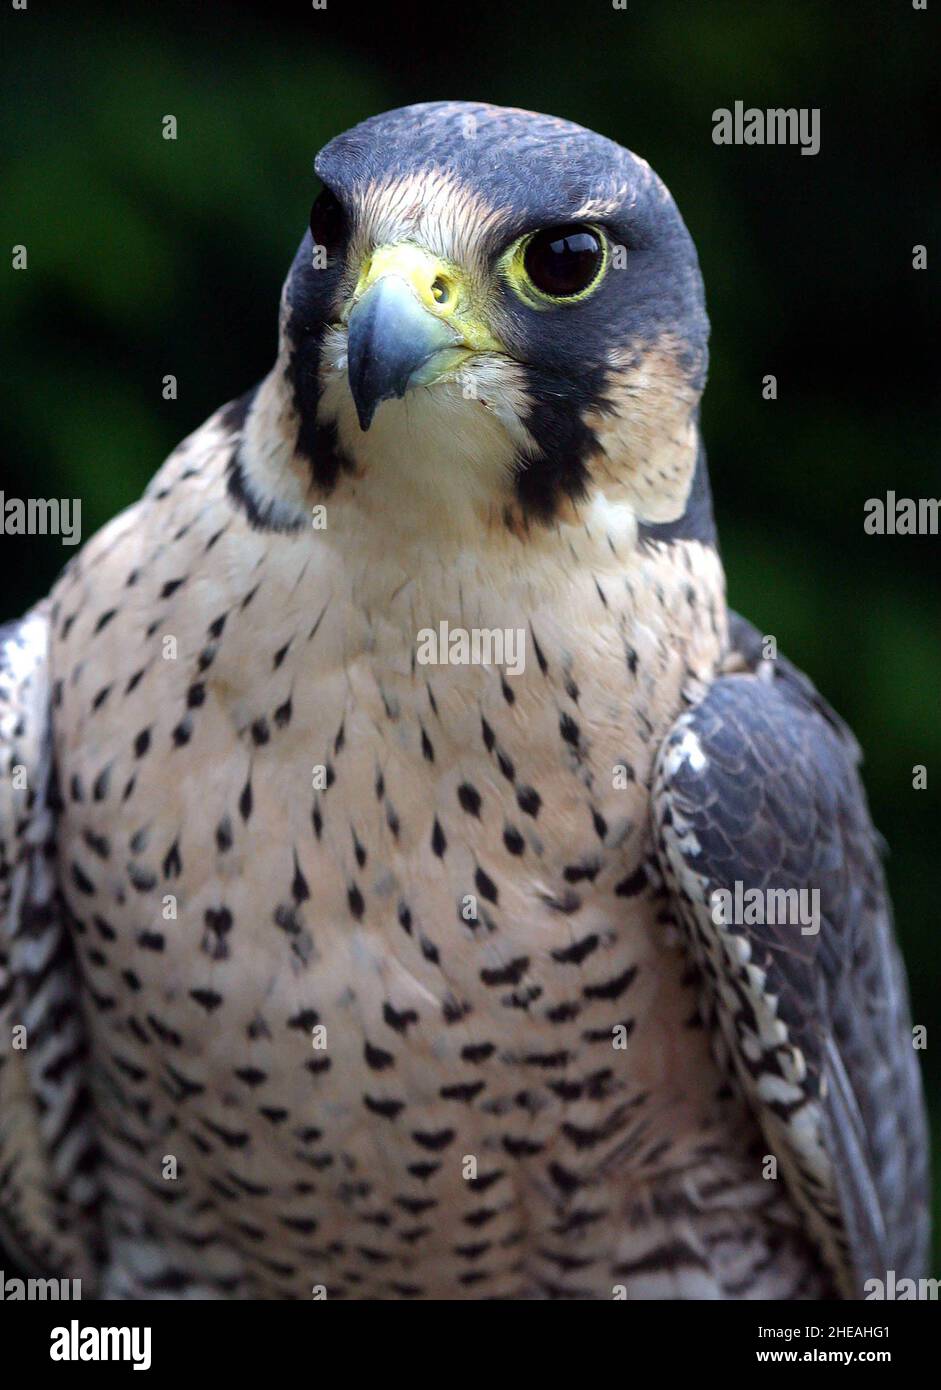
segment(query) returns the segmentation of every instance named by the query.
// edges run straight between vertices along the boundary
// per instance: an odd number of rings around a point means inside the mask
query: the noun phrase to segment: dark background
[[[937,1134],[941,1121],[941,958],[938,913],[941,647],[938,630],[938,537],[867,537],[862,506],[868,497],[941,495],[937,450],[938,203],[938,113],[929,96],[937,68],[937,9],[919,13],[905,0],[850,4],[808,0],[628,2],[623,12],[606,0],[429,5],[328,0],[328,7],[165,3],[143,9],[31,0],[25,13],[3,6],[4,100],[0,123],[1,255],[25,243],[30,268],[1,275],[0,486],[8,497],[81,497],[85,537],[136,496],[174,443],[266,372],[274,354],[279,287],[304,228],[314,188],[311,159],[325,140],[367,115],[415,100],[458,97],[529,107],[583,122],[646,156],[671,188],[699,247],[713,327],[711,375],[702,416],[732,601],[797,661],[852,723],[866,751],[866,777],[875,819],[890,844],[889,875],[912,986],[914,1019],[930,1028],[924,1071]],[[739,99],[747,105],[821,107],[821,153],[809,158],[793,147],[715,147],[711,113]],[[0,538],[0,621],[44,595],[69,554],[55,538]],[[912,245],[928,245],[929,269],[912,270]],[[179,378],[178,401],[161,399],[164,374]],[[928,766],[928,791],[912,790],[913,765]],[[179,139],[162,140],[161,117],[177,116]],[[778,401],[762,400],[761,378],[777,376]]]

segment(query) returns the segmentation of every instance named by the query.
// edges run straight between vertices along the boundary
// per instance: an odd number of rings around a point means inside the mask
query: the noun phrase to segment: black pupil
[[[534,285],[544,293],[558,297],[572,295],[586,288],[596,276],[602,259],[602,249],[598,236],[589,228],[575,226],[552,228],[539,233],[531,239],[526,248],[524,259],[525,268]]]
[[[324,247],[328,251],[336,248],[342,241],[345,228],[345,216],[341,205],[335,195],[328,189],[324,189],[314,203],[310,218],[310,230],[315,245]]]

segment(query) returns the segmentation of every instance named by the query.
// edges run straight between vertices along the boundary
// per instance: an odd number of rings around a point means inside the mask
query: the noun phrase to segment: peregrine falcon
[[[525,111],[449,101],[381,114],[329,142],[315,162],[322,187],[281,297],[278,360],[261,384],[214,415],[171,454],[139,502],[87,542],[45,601],[0,634],[0,1238],[26,1270],[75,1277],[104,1297],[634,1299],[860,1297],[867,1277],[921,1274],[925,1257],[927,1139],[904,977],[852,735],[804,677],[727,607],[698,414],[706,374],[708,325],[695,247],[669,192],[643,159],[575,124]]]

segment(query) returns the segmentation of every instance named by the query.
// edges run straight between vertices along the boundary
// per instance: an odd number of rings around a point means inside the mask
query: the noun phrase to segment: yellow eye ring
[[[561,224],[525,234],[508,248],[500,262],[501,272],[513,291],[523,302],[540,309],[582,302],[595,292],[605,275],[609,258],[608,242],[600,228],[587,224]]]

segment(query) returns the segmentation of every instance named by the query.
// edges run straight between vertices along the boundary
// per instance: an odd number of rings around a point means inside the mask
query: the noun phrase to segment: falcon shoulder
[[[703,977],[704,1009],[718,1045],[756,1114],[778,1169],[843,1297],[860,1297],[867,1278],[885,1278],[887,1269],[915,1279],[924,1272],[928,1227],[926,1125],[903,968],[894,936],[880,853],[858,772],[860,752],[852,735],[802,674],[783,659],[762,661],[759,634],[733,614],[730,658],[703,698],[679,717],[659,752],[653,797],[659,855],[690,950]],[[760,890],[765,918],[788,918],[747,925],[750,913],[727,910],[738,883],[741,904],[749,890]],[[818,914],[807,910],[814,900],[797,896],[801,889],[819,891]]]
[[[21,621],[0,627],[0,1249],[24,1271],[40,1276],[81,1277],[86,1283],[85,1293],[93,1292],[97,1256],[95,1150],[89,1097],[84,1078],[86,1048],[74,955],[57,884],[55,849],[55,789],[52,769],[48,646],[49,624],[44,604]]]

